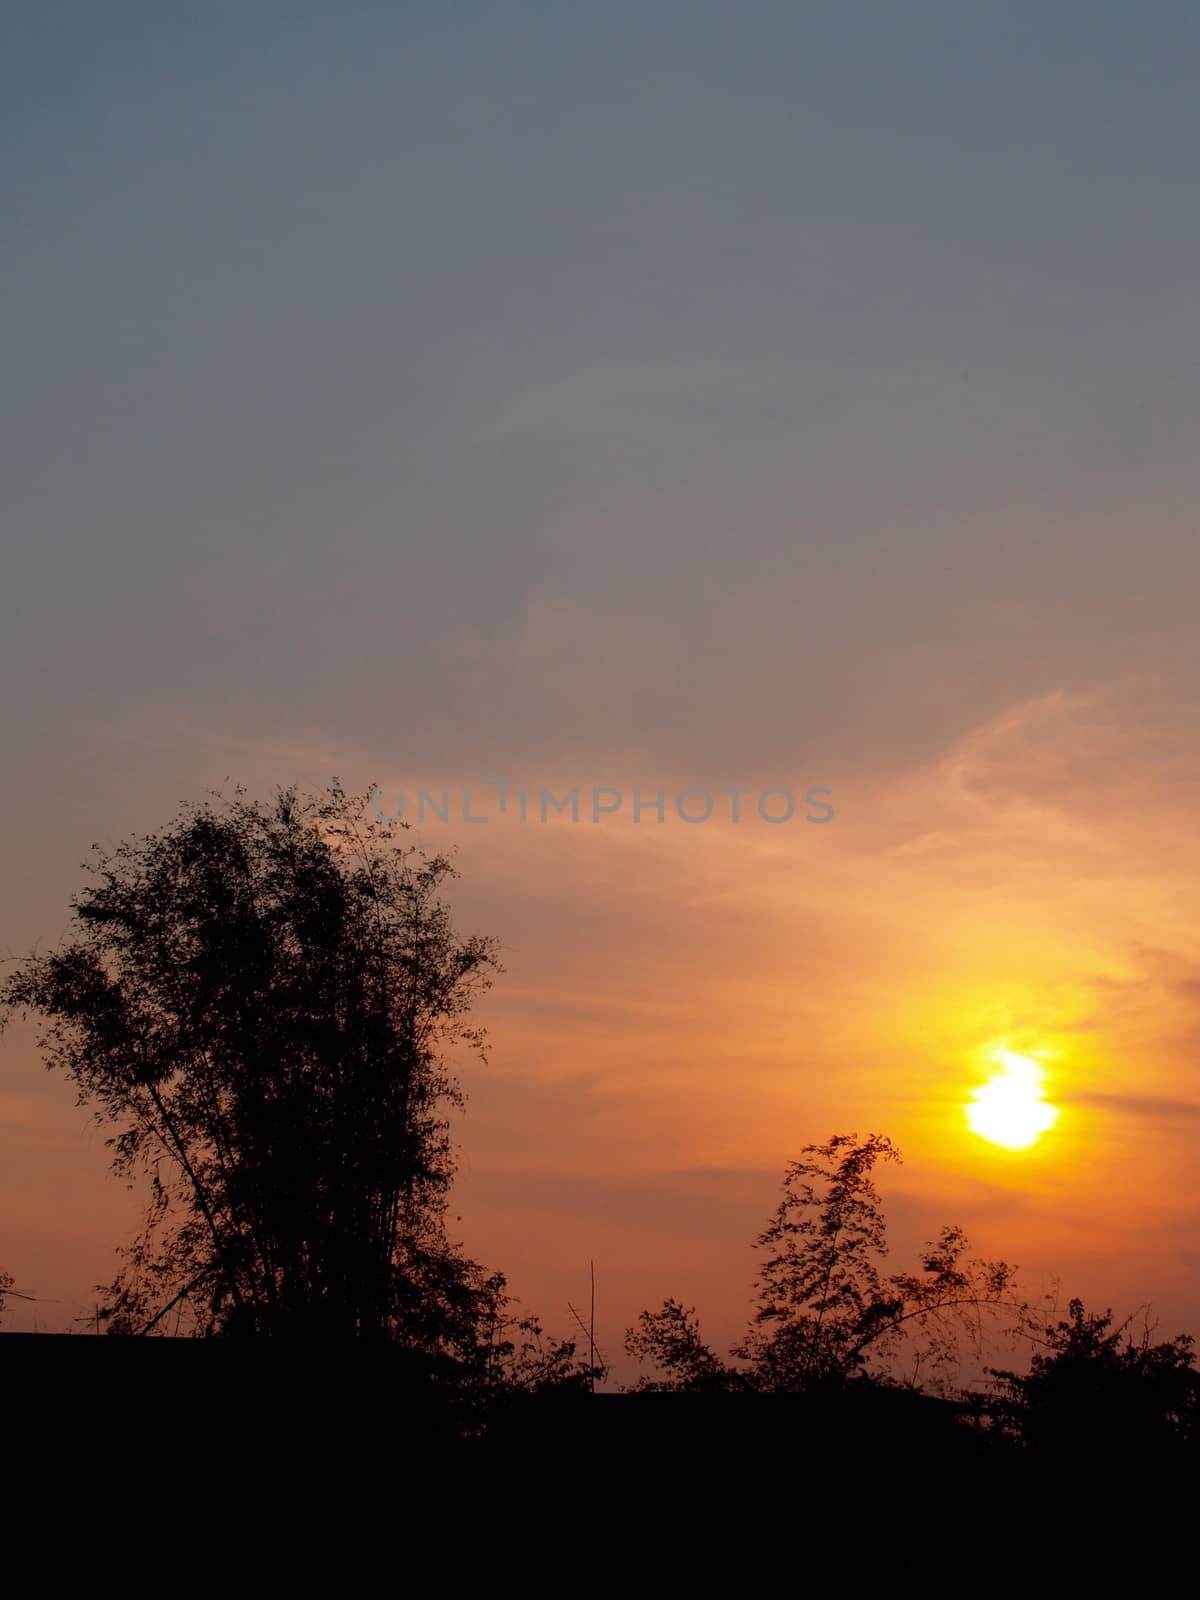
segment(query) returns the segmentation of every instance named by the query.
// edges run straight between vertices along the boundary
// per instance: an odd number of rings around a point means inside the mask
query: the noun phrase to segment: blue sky
[[[410,701],[405,755],[446,761],[469,734],[538,759],[571,736],[553,691],[556,616],[586,612],[621,658],[580,700],[584,739],[604,744],[610,690],[623,728],[667,763],[706,763],[715,738],[745,760],[789,720],[834,761],[927,748],[961,719],[1049,678],[1087,679],[1113,649],[1111,626],[1175,662],[1178,586],[1196,575],[1180,505],[1193,488],[1196,314],[1195,15],[1183,6],[510,5],[13,8],[4,55],[5,337],[4,519],[10,601],[6,682],[21,681],[14,728],[223,712],[239,730],[397,738],[397,700]],[[640,699],[636,658],[658,665],[659,688]],[[454,623],[471,647],[446,657]],[[1156,587],[1149,620],[1136,591]]]

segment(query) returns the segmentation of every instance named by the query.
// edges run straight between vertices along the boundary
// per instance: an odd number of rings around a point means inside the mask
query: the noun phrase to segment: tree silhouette
[[[892,1299],[885,1296],[877,1263],[886,1251],[886,1225],[872,1175],[876,1163],[898,1160],[898,1151],[889,1139],[874,1134],[858,1144],[855,1136],[838,1135],[823,1146],[809,1146],[787,1170],[777,1211],[757,1243],[767,1254],[759,1273],[757,1304],[752,1328],[735,1353],[753,1363],[765,1387],[791,1388],[859,1365],[862,1337],[883,1314],[891,1313]]]
[[[236,795],[187,807],[165,831],[95,854],[90,884],[75,898],[72,934],[56,951],[30,957],[0,989],[6,1008],[40,1013],[48,1065],[67,1074],[110,1136],[116,1172],[149,1178],[148,1215],[103,1308],[111,1331],[145,1332],[176,1323],[201,1333],[390,1338],[491,1370],[520,1357],[529,1373],[539,1370],[527,1347],[537,1330],[511,1319],[501,1279],[465,1257],[446,1235],[445,1201],[453,1170],[445,1111],[460,1098],[443,1056],[453,1044],[482,1051],[483,1035],[467,1023],[471,1004],[498,967],[492,940],[457,936],[438,892],[453,873],[448,858],[400,847],[396,826],[366,820],[364,805],[335,785],[313,800],[284,789],[266,806]]]
[[[625,1350],[637,1360],[652,1362],[667,1378],[641,1377],[633,1387],[644,1392],[665,1389],[682,1389],[693,1392],[718,1391],[743,1388],[747,1385],[742,1374],[728,1367],[702,1339],[694,1308],[687,1307],[670,1297],[657,1312],[645,1311],[640,1314],[638,1324],[626,1333]]]
[[[884,1275],[881,1264],[887,1252],[886,1225],[873,1174],[877,1164],[901,1159],[892,1141],[874,1133],[861,1141],[852,1133],[806,1147],[786,1171],[780,1205],[756,1244],[767,1254],[759,1273],[755,1312],[747,1334],[732,1353],[738,1365],[725,1365],[704,1343],[693,1311],[670,1299],[659,1312],[644,1313],[626,1338],[626,1350],[637,1359],[654,1363],[661,1376],[643,1378],[637,1387],[678,1389],[747,1388],[771,1392],[796,1392],[843,1381],[870,1368],[886,1367],[905,1348],[918,1369],[951,1367],[965,1342],[981,1349],[987,1317],[999,1314],[1013,1327],[1025,1327],[1033,1313],[1017,1292],[1011,1266],[971,1257],[962,1231],[948,1226],[919,1254],[919,1272]]]
[[[1003,1423],[1028,1446],[1047,1455],[1093,1458],[1118,1454],[1136,1461],[1157,1460],[1183,1446],[1200,1444],[1200,1377],[1194,1365],[1194,1341],[1186,1334],[1155,1344],[1147,1326],[1136,1339],[1125,1325],[1114,1328],[1111,1309],[1101,1314],[1088,1313],[1080,1299],[1069,1302],[1068,1316],[1046,1330],[1042,1349],[1036,1353],[1026,1374],[992,1370],[997,1383],[997,1410]]]

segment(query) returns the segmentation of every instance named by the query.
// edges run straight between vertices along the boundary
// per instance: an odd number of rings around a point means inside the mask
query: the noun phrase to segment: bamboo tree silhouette
[[[886,1222],[873,1174],[878,1164],[899,1161],[900,1150],[885,1136],[844,1134],[805,1149],[785,1172],[781,1200],[755,1245],[764,1252],[751,1325],[727,1364],[704,1342],[694,1310],[669,1299],[658,1312],[644,1312],[625,1338],[628,1354],[658,1367],[658,1375],[640,1378],[637,1388],[729,1389],[792,1392],[845,1381],[871,1364],[885,1365],[914,1333],[920,1337],[919,1359],[942,1368],[952,1366],[964,1341],[981,1350],[987,1318],[996,1319],[1013,1331],[1027,1330],[1038,1313],[1019,1293],[1011,1265],[970,1256],[963,1231],[948,1226],[919,1253],[919,1271],[884,1274],[882,1264],[887,1252]]]
[[[401,828],[367,820],[364,802],[335,785],[315,799],[284,789],[266,806],[237,793],[185,808],[167,830],[95,855],[89,885],[75,898],[72,934],[57,950],[28,958],[0,989],[6,1009],[39,1013],[48,1064],[68,1076],[109,1134],[117,1173],[149,1180],[148,1216],[102,1311],[112,1329],[150,1333],[174,1310],[203,1332],[398,1338],[427,1348],[469,1349],[483,1316],[500,1315],[504,1282],[467,1259],[446,1237],[443,1208],[453,1169],[445,1112],[461,1098],[443,1059],[449,1047],[485,1048],[467,1014],[498,968],[493,940],[456,935],[439,893],[454,873],[450,859],[403,846]]]

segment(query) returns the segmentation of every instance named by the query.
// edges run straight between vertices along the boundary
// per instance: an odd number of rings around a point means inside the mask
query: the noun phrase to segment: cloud
[[[766,1208],[761,1197],[754,1201],[745,1194],[718,1192],[725,1186],[700,1183],[689,1173],[666,1174],[653,1183],[609,1179],[602,1176],[476,1170],[465,1190],[470,1200],[507,1205],[539,1213],[550,1212],[592,1219],[640,1230],[668,1230],[704,1236],[742,1232],[748,1241],[762,1224]],[[759,1186],[769,1195],[766,1174],[757,1174]]]
[[[1162,1121],[1193,1120],[1200,1118],[1200,1103],[1170,1098],[1122,1093],[1083,1090],[1070,1092],[1056,1096],[1065,1104],[1082,1104],[1133,1116]]]

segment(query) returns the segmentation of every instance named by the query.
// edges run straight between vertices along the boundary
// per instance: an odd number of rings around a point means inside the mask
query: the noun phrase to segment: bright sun
[[[1059,1111],[1043,1098],[1044,1072],[1033,1058],[998,1048],[991,1057],[1001,1069],[973,1094],[965,1112],[971,1130],[991,1143],[1010,1150],[1027,1150],[1057,1122]]]

